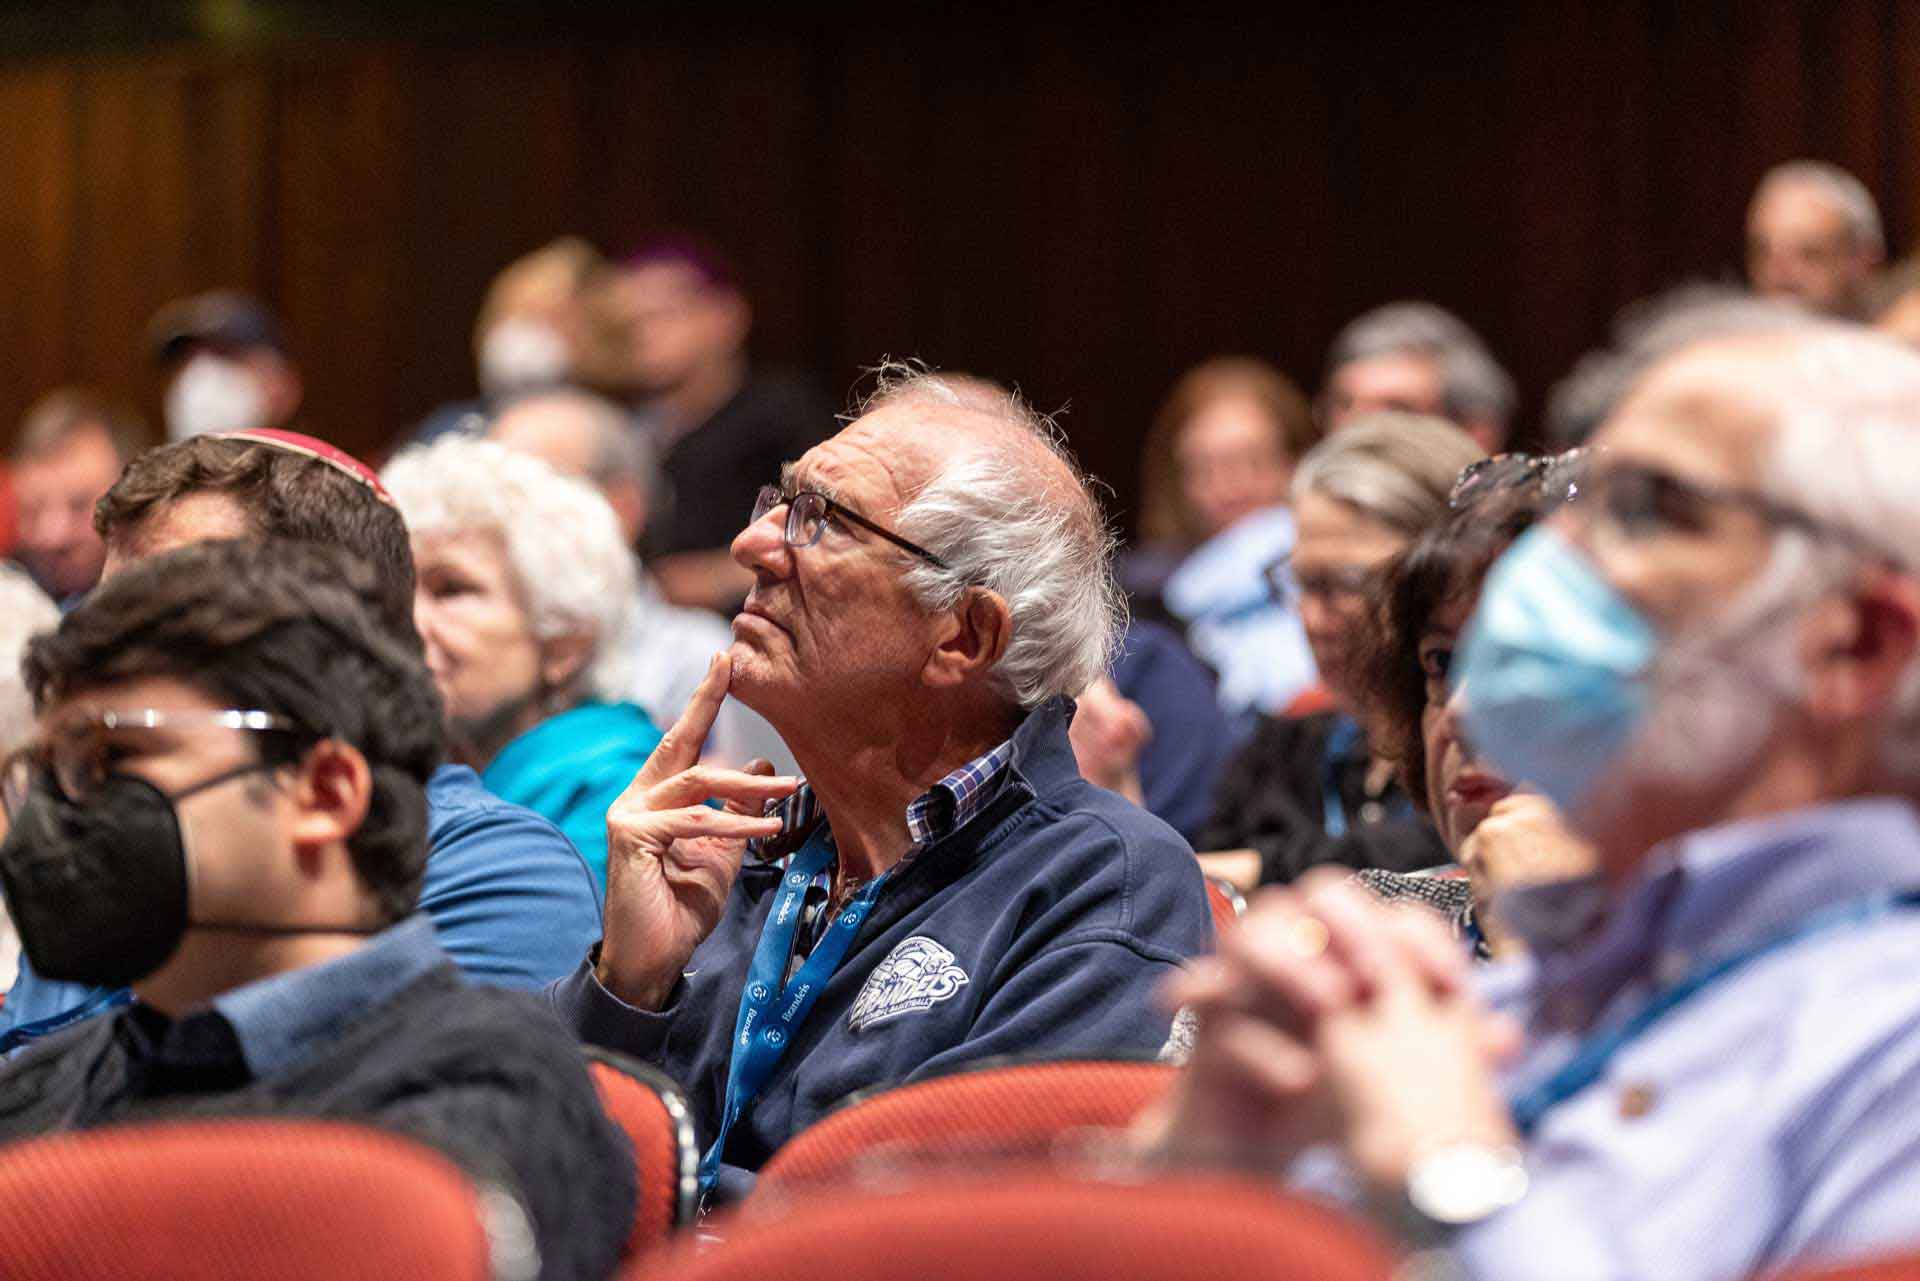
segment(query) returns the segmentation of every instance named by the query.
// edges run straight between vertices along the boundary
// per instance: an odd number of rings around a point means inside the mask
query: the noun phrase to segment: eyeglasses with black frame
[[[1495,455],[1475,461],[1460,472],[1449,495],[1449,509],[1458,513],[1494,493],[1507,492],[1529,485],[1538,487],[1534,498],[1544,510],[1554,508],[1578,498],[1593,464],[1593,450],[1579,446],[1559,454],[1535,455],[1514,452]]]
[[[775,485],[765,485],[759,490],[751,520],[757,523],[777,507],[785,504],[788,509],[784,530],[785,542],[793,548],[806,548],[817,544],[824,533],[830,517],[837,517],[866,530],[942,570],[950,572],[950,566],[939,557],[817,491],[801,490],[790,493]]]
[[[115,743],[114,734],[127,731],[217,727],[262,734],[284,735],[291,741],[317,741],[327,735],[316,733],[283,716],[259,710],[147,709],[127,711],[96,711],[64,717],[48,733],[0,759],[0,810],[13,817],[26,801],[36,781],[45,781],[69,803],[84,804],[113,772],[130,748],[124,743]]]

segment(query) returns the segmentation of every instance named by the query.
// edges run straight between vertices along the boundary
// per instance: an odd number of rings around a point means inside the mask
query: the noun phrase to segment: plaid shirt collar
[[[1008,767],[1014,750],[1011,738],[954,770],[907,806],[905,818],[914,846],[908,857],[968,823],[997,791],[993,785]],[[781,801],[769,803],[765,812],[782,818],[782,832],[768,840],[777,848],[791,848],[824,816],[820,803],[812,788],[803,782],[795,793]],[[757,851],[762,842],[749,842]]]

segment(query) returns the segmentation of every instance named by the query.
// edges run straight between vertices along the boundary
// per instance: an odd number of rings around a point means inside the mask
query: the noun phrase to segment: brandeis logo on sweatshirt
[[[929,937],[916,935],[901,941],[872,972],[858,995],[849,1014],[848,1027],[855,1032],[906,1013],[924,1011],[949,998],[969,982],[968,974],[954,963],[956,955]]]

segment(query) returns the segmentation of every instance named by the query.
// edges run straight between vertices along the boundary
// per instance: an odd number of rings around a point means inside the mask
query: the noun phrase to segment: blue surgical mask
[[[1507,777],[1534,785],[1565,813],[1574,815],[1644,722],[1649,698],[1646,680],[1659,648],[1656,632],[1583,555],[1551,529],[1536,528],[1520,538],[1491,571],[1452,667],[1455,688],[1465,687],[1463,718],[1469,742]]]

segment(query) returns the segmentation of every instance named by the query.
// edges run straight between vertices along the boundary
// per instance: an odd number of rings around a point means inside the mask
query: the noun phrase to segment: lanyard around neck
[[[714,1185],[729,1132],[760,1093],[850,947],[890,873],[885,873],[864,885],[844,906],[839,907],[803,965],[788,982],[783,980],[804,910],[805,893],[817,877],[835,862],[836,853],[824,822],[791,860],[758,941],[737,1014],[723,1108],[718,1130],[699,1167],[699,1183],[703,1199]]]
[[[1699,967],[1677,982],[1659,991],[1631,1018],[1611,1030],[1587,1039],[1561,1069],[1513,1100],[1511,1109],[1517,1127],[1523,1135],[1531,1135],[1548,1111],[1597,1082],[1613,1058],[1671,1012],[1715,984],[1769,954],[1820,932],[1865,922],[1894,911],[1920,908],[1920,891],[1871,895],[1819,911],[1747,948]]]

